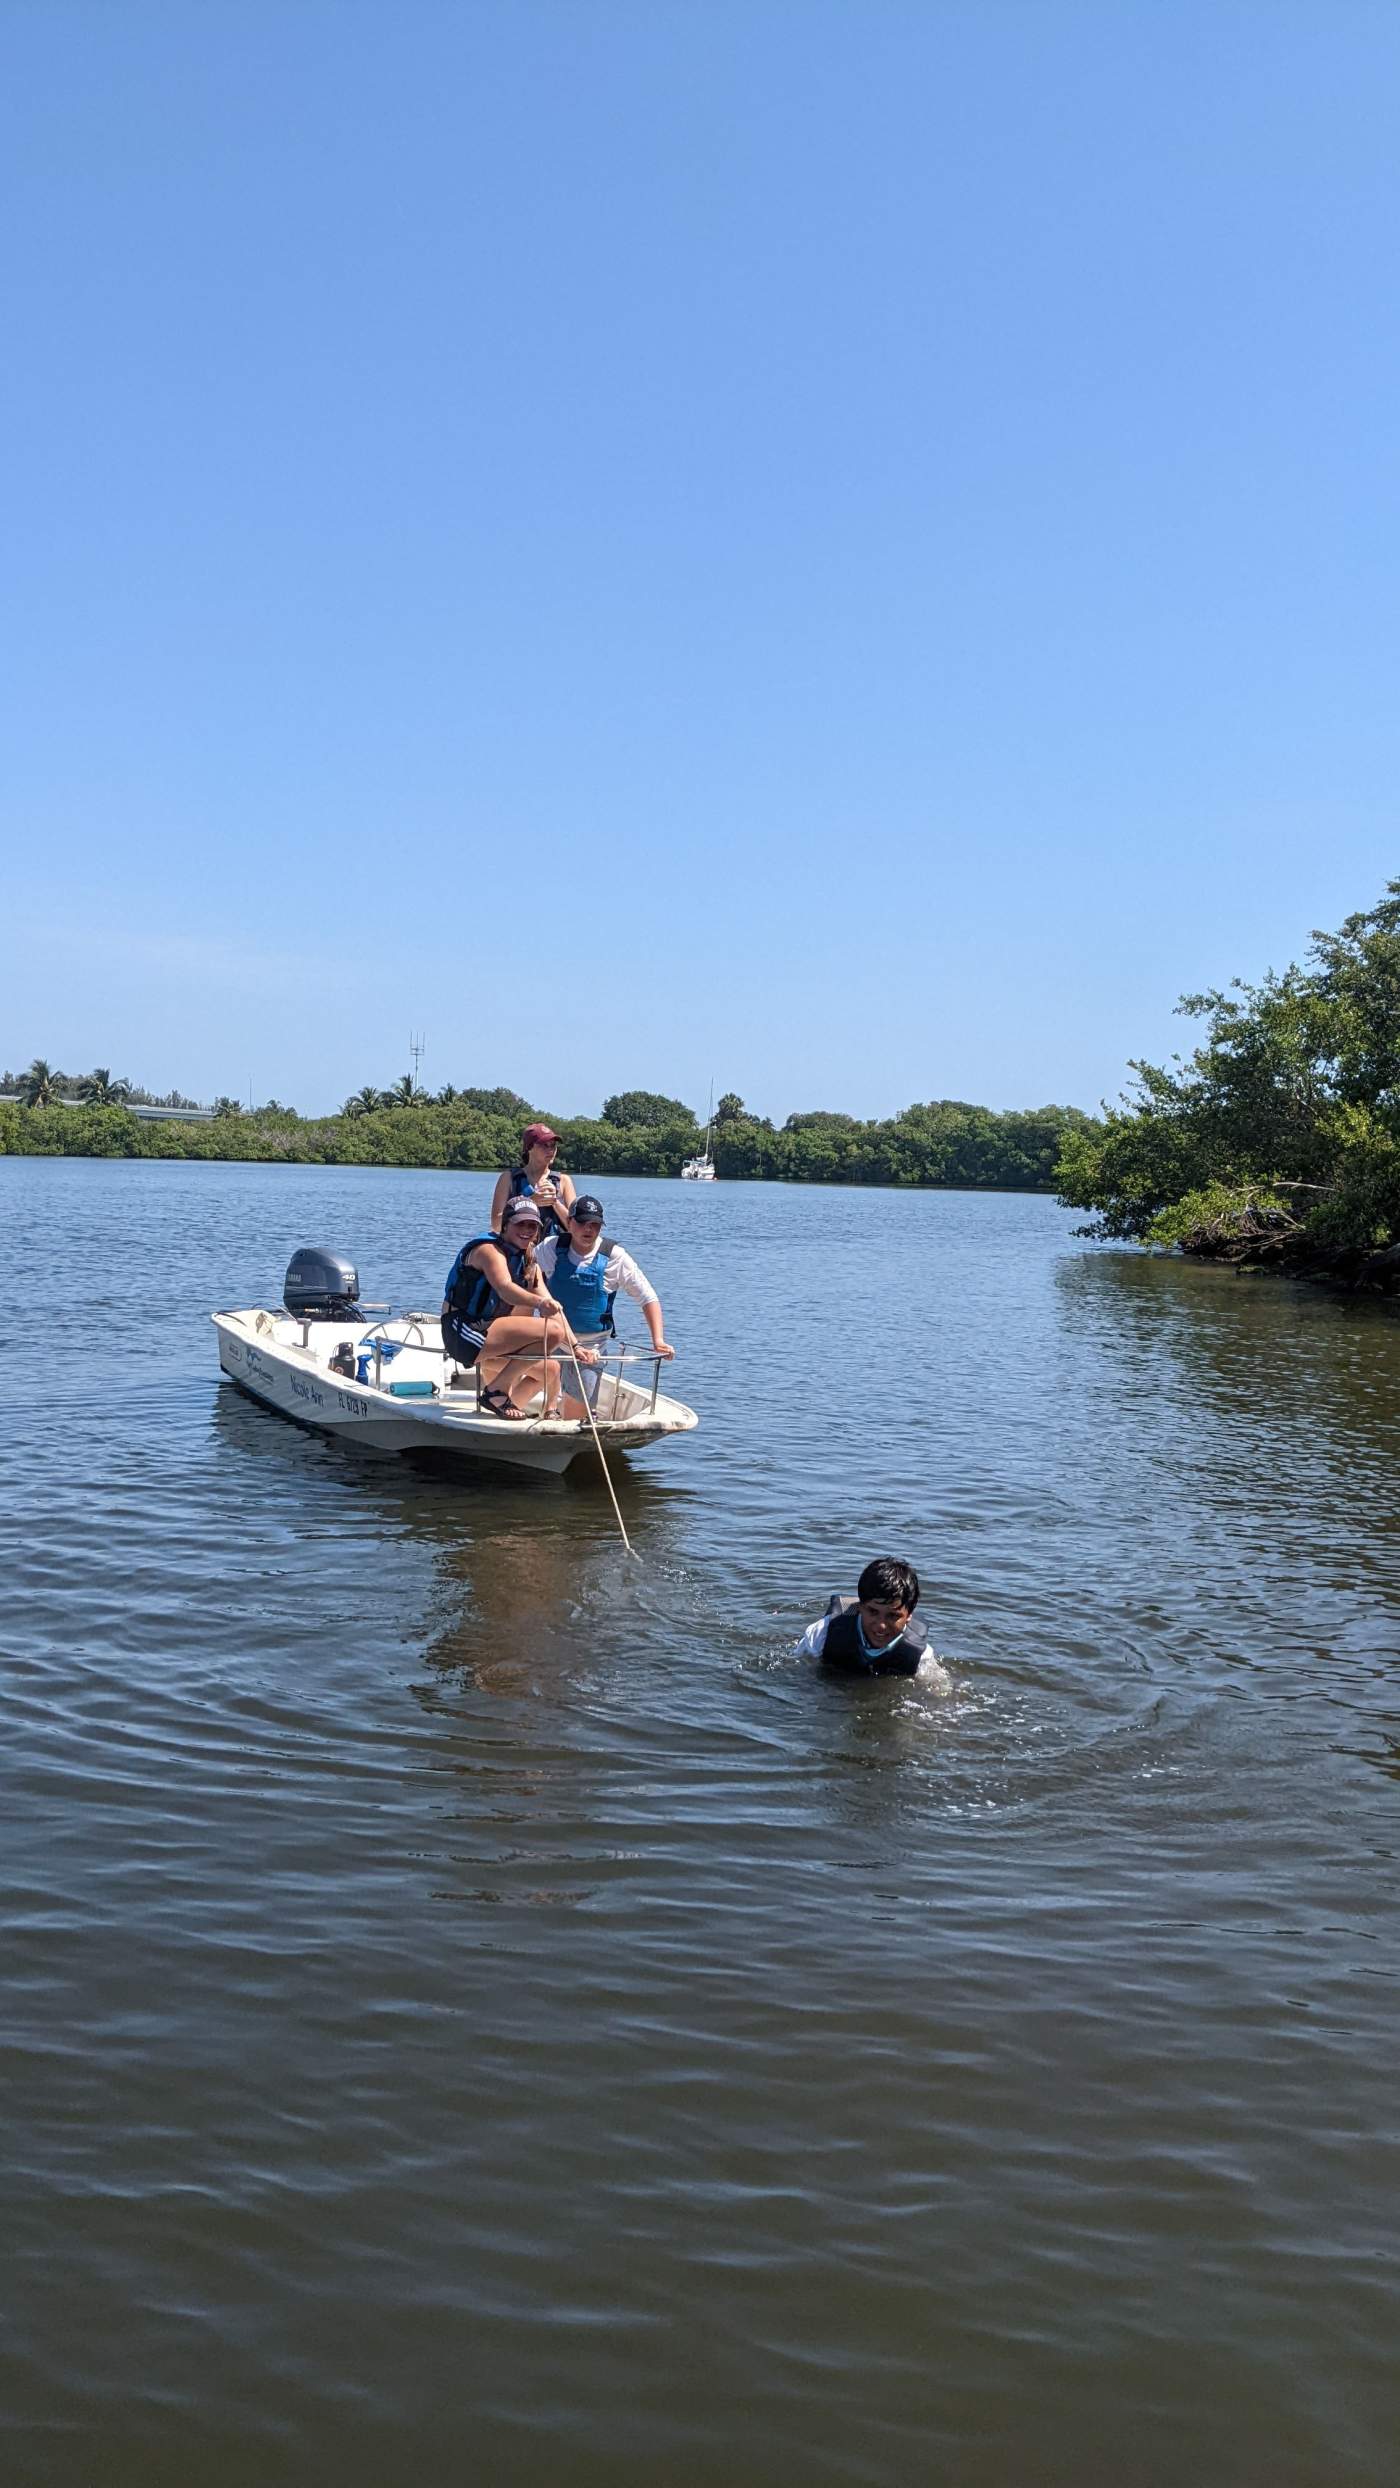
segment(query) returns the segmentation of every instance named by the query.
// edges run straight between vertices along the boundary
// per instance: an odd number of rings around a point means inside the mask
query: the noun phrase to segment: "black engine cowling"
[[[288,1266],[284,1283],[284,1303],[289,1314],[304,1320],[344,1319],[354,1315],[359,1296],[359,1283],[356,1268],[346,1257],[328,1249],[307,1247],[295,1252]]]

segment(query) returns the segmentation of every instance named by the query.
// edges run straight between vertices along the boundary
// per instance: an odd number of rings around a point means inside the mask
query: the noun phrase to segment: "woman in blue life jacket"
[[[575,1188],[571,1177],[554,1169],[559,1144],[557,1135],[544,1123],[533,1123],[525,1127],[521,1136],[521,1163],[499,1175],[492,1198],[491,1225],[497,1231],[509,1200],[517,1198],[532,1199],[540,1213],[543,1235],[565,1232],[560,1214],[575,1202]]]
[[[443,1345],[466,1371],[480,1365],[482,1407],[505,1420],[520,1421],[527,1401],[542,1390],[545,1416],[558,1415],[562,1368],[549,1351],[551,1344],[562,1344],[570,1335],[559,1301],[547,1290],[534,1256],[541,1232],[540,1212],[531,1198],[509,1200],[499,1232],[471,1239],[459,1253],[449,1274],[441,1315]]]
[[[604,1215],[600,1200],[584,1194],[566,1212],[563,1234],[541,1241],[538,1264],[543,1279],[558,1300],[579,1344],[582,1362],[597,1362],[591,1351],[605,1347],[614,1330],[613,1299],[620,1290],[631,1296],[641,1308],[655,1354],[669,1361],[675,1354],[665,1337],[662,1306],[654,1288],[631,1256],[602,1234]],[[582,1404],[566,1392],[560,1413],[580,1418],[585,1414]]]

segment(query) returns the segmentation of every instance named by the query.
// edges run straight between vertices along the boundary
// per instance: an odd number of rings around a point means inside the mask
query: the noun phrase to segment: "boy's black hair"
[[[911,1565],[899,1559],[883,1558],[871,1561],[860,1574],[857,1587],[859,1599],[897,1604],[912,1611],[917,1605],[920,1593],[919,1578]]]

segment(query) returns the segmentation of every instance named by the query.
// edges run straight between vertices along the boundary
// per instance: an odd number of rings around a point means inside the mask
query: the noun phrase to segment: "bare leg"
[[[547,1352],[570,1334],[557,1316],[542,1323],[529,1314],[508,1314],[492,1322],[479,1360],[483,1383],[490,1388],[500,1382],[516,1406],[524,1406],[538,1390],[543,1392],[544,1416],[558,1415],[562,1373],[559,1358]],[[584,1361],[593,1361],[584,1350]]]
[[[545,1329],[533,1315],[512,1313],[501,1316],[491,1324],[478,1364],[483,1384],[488,1388],[503,1386],[515,1406],[523,1406],[543,1386],[547,1400],[550,1394]]]
[[[536,1394],[542,1392],[545,1404],[543,1413],[550,1416],[556,1412],[561,1370],[556,1360],[540,1358],[527,1359],[519,1352],[489,1358],[484,1353],[479,1362],[484,1387],[490,1388],[501,1385],[517,1406],[524,1408]]]

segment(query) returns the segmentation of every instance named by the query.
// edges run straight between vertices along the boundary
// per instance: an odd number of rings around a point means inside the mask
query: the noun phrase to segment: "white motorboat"
[[[540,1393],[520,1420],[502,1419],[482,1407],[477,1374],[459,1377],[444,1347],[437,1315],[407,1312],[372,1321],[364,1317],[381,1309],[359,1305],[354,1269],[334,1255],[298,1254],[288,1272],[287,1306],[214,1312],[221,1368],[242,1389],[284,1414],[336,1437],[385,1452],[426,1452],[478,1458],[558,1474],[580,1455],[596,1456],[589,1420],[545,1418]],[[660,1390],[661,1359],[617,1344],[581,1373],[600,1443],[608,1453],[640,1447],[698,1426],[696,1412]],[[302,1263],[330,1264],[350,1279],[350,1288],[327,1301],[297,1288],[292,1275]]]

